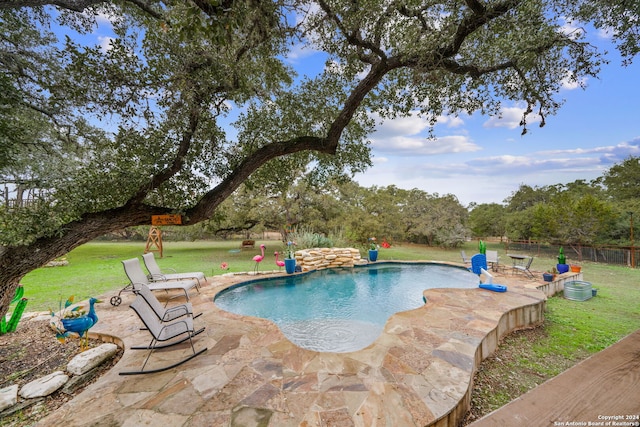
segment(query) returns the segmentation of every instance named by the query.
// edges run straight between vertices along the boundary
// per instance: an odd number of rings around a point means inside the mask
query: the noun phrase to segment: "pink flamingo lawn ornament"
[[[279,267],[280,271],[281,269],[285,264],[285,262],[283,261],[279,261],[279,259],[278,258],[279,254],[276,250],[276,252],[274,252],[275,258],[275,262],[278,267]]]
[[[266,245],[262,244],[260,246],[261,251],[261,255],[257,255],[253,257],[253,261],[257,262],[256,263],[254,269],[254,273],[257,274],[258,270],[259,264],[264,258],[265,246]]]

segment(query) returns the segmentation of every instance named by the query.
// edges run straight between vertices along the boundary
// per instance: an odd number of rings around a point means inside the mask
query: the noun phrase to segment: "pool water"
[[[362,349],[374,342],[381,333],[388,318],[395,313],[418,308],[424,304],[423,291],[430,288],[476,288],[479,282],[478,276],[462,268],[434,263],[416,264],[385,263],[349,269],[321,270],[302,275],[280,277],[247,282],[229,288],[216,295],[215,302],[220,308],[233,313],[268,319],[276,323],[286,337],[298,346],[312,350],[326,352],[347,352]]]

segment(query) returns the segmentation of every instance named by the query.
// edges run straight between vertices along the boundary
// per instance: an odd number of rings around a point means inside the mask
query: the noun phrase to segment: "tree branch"
[[[356,29],[349,31],[343,24],[340,18],[324,0],[318,0],[318,3],[329,19],[333,21],[338,29],[344,34],[345,38],[350,45],[366,50],[369,50],[377,55],[381,59],[386,58],[384,51],[378,46],[363,39]],[[371,63],[371,58],[363,52],[360,52],[361,59],[367,63]]]
[[[18,9],[24,7],[38,7],[50,5],[59,7],[59,8],[75,12],[83,13],[88,8],[102,3],[106,3],[106,0],[0,0],[0,9]],[[153,17],[158,19],[162,19],[162,14],[154,10],[150,3],[145,2],[141,0],[122,0],[123,2],[131,4]]]
[[[210,217],[219,204],[236,190],[251,174],[268,161],[278,157],[303,151],[314,151],[329,154],[335,154],[337,147],[337,142],[332,144],[328,138],[304,136],[287,141],[274,142],[264,146],[247,156],[238,166],[234,167],[231,173],[218,185],[201,198],[195,206],[185,212],[184,224],[195,224]]]
[[[178,173],[184,165],[184,161],[197,131],[200,120],[200,103],[196,101],[195,106],[191,108],[188,127],[185,133],[183,134],[175,156],[171,165],[158,173],[153,175],[148,183],[143,184],[127,203],[129,206],[141,203],[150,191],[157,189],[163,183]]]
[[[454,56],[459,50],[462,44],[468,36],[484,25],[488,22],[507,13],[519,5],[524,0],[508,0],[498,3],[487,9],[478,5],[474,0],[469,0],[468,3],[473,13],[464,17],[458,26],[454,36],[452,42],[441,48],[438,54],[441,58],[448,58]]]

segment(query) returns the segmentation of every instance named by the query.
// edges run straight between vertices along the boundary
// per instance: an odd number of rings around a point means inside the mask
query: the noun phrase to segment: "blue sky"
[[[428,124],[424,119],[413,117],[381,122],[370,137],[374,166],[354,179],[365,187],[394,185],[406,189],[418,188],[429,193],[454,194],[464,206],[470,203],[501,203],[522,185],[539,186],[568,183],[580,179],[589,181],[603,174],[608,168],[630,156],[640,156],[640,59],[630,66],[623,67],[615,49],[607,38],[594,31],[590,41],[609,51],[609,64],[604,65],[598,79],[587,79],[585,90],[577,87],[566,87],[558,96],[566,101],[556,115],[547,117],[545,128],[530,120],[527,134],[522,136],[519,124],[524,105],[504,104],[502,120],[477,114],[463,117],[443,117],[436,127],[436,140],[427,139]],[[294,46],[287,60],[301,73],[319,73],[324,65],[325,55],[319,52],[299,50],[299,46]],[[94,36],[107,49],[110,35],[110,26],[107,19],[101,20]]]

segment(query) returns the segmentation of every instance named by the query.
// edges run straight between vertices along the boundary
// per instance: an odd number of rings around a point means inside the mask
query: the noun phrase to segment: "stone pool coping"
[[[494,351],[502,337],[517,329],[534,327],[542,323],[547,293],[561,286],[527,279],[507,272],[494,274],[494,282],[509,285],[509,292],[497,293],[480,289],[432,289],[424,292],[427,303],[418,309],[395,314],[389,319],[380,338],[363,350],[347,353],[320,353],[299,348],[288,341],[275,325],[267,320],[236,315],[219,310],[212,302],[217,292],[249,277],[245,276],[216,276],[192,298],[195,311],[204,313],[194,321],[207,329],[195,339],[196,350],[206,346],[209,350],[178,368],[155,374],[130,377],[119,376],[119,372],[139,368],[147,352],[130,350],[131,345],[148,344],[149,334],[140,330],[140,322],[128,306],[133,299],[132,294],[123,294],[123,303],[116,308],[104,303],[97,307],[100,321],[93,329],[94,334],[114,337],[128,348],[120,362],[109,372],[51,415],[40,421],[37,425],[137,425],[149,423],[170,426],[226,425],[237,426],[255,423],[270,426],[456,426],[469,407],[473,375],[480,362]],[[152,355],[150,363],[162,364],[179,359],[191,349],[181,345]],[[580,280],[568,272],[563,280]]]

